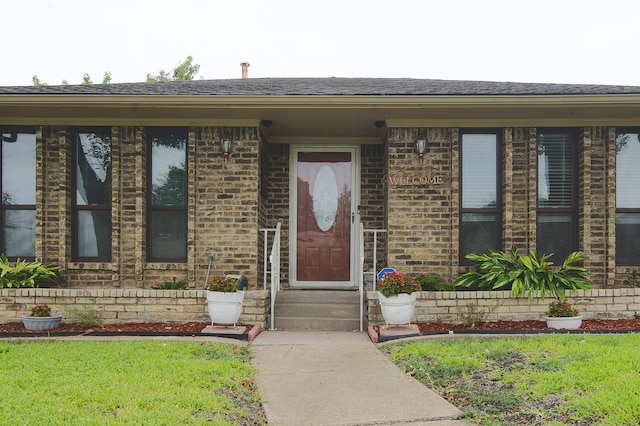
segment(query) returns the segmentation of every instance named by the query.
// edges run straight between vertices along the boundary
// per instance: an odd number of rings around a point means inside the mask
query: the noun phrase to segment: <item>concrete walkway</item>
[[[262,394],[265,412],[270,425],[418,425],[441,426],[468,425],[458,418],[458,409],[411,377],[405,375],[381,353],[364,332],[304,332],[264,331],[253,341],[254,365],[258,370],[257,382]]]

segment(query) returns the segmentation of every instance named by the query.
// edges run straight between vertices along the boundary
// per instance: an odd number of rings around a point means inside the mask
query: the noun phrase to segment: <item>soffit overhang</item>
[[[213,96],[41,95],[0,95],[0,125],[64,125],[207,126],[259,126],[263,120],[269,120],[273,125],[262,128],[269,142],[282,143],[329,140],[342,140],[355,143],[380,143],[389,127],[561,127],[594,126],[640,126],[640,94],[619,95],[433,96]]]

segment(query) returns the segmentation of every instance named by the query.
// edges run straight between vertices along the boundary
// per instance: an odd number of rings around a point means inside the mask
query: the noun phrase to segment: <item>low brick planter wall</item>
[[[0,323],[17,322],[21,321],[21,316],[29,313],[30,309],[37,304],[48,304],[54,311],[64,315],[66,308],[70,307],[78,309],[93,308],[101,313],[106,323],[161,322],[180,323],[209,321],[205,290],[164,290],[142,289],[68,289],[29,288],[27,289],[0,289]],[[270,296],[268,291],[258,290],[246,291],[240,322],[246,324],[260,323],[262,327],[266,327]]]
[[[463,315],[469,312],[470,308],[481,309],[487,312],[495,308],[486,318],[487,321],[504,320],[542,320],[552,298],[535,298],[530,302],[525,298],[513,298],[510,291],[459,291],[457,292],[419,292],[415,313],[415,321],[422,322],[443,322],[460,323]],[[604,289],[582,290],[575,292],[567,292],[567,298],[579,311],[585,319],[594,318],[632,318],[635,312],[640,313],[640,288],[620,288],[618,289]],[[368,320],[370,326],[384,323],[376,291],[367,291]]]

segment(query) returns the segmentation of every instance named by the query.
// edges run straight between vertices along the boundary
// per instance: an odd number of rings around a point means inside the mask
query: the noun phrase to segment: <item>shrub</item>
[[[187,288],[187,284],[188,284],[186,280],[181,280],[177,281],[175,276],[172,280],[173,281],[165,280],[164,282],[152,287],[154,289],[180,290],[186,290]]]
[[[84,307],[83,309],[79,309],[74,307],[65,307],[65,315],[67,318],[68,322],[75,324],[81,327],[97,327],[103,325],[103,319],[101,313],[95,309],[91,307]]]
[[[422,291],[454,291],[456,290],[455,286],[445,283],[441,277],[437,275],[429,275],[421,274],[414,278],[420,285]]]

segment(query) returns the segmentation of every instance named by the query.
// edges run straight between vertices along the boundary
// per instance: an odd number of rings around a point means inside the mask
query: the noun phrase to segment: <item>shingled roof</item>
[[[39,86],[0,86],[0,95],[130,95],[153,96],[502,96],[607,95],[640,94],[640,86],[589,85],[583,84],[559,84],[471,81],[394,78],[251,78],[249,79],[229,79],[186,81],[99,84],[83,85]]]

